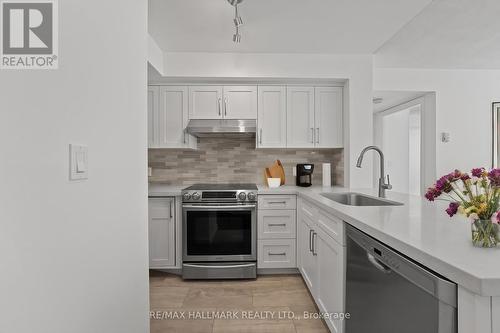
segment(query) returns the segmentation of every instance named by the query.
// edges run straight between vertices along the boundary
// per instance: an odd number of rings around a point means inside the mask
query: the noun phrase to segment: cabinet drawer
[[[344,234],[344,223],[341,219],[322,210],[318,210],[318,226],[327,234],[337,242],[341,245],[345,245]]]
[[[272,240],[258,240],[258,268],[292,268],[296,267],[296,239],[274,239]]]
[[[296,210],[258,210],[258,239],[281,238],[296,238]]]
[[[259,195],[258,200],[259,209],[296,209],[296,195]]]

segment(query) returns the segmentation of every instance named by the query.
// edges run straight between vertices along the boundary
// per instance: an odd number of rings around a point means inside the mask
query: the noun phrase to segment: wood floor
[[[184,281],[178,276],[152,271],[150,275],[150,283],[151,333],[173,333],[177,332],[188,333],[291,333],[327,333],[328,329],[321,319],[307,319],[303,318],[305,311],[309,313],[319,313],[300,275],[284,275],[262,276],[255,280],[209,281]]]

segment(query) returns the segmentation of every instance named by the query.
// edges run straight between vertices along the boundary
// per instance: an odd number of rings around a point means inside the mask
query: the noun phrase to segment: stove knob
[[[186,201],[190,200],[191,196],[191,194],[189,193],[184,193],[183,196],[183,200],[187,200]]]
[[[248,196],[248,200],[253,201],[255,201],[256,197],[256,194],[253,192],[249,192],[247,198]]]
[[[201,196],[198,192],[194,192],[191,197],[192,197],[193,200],[198,200],[202,197]]]
[[[245,192],[241,192],[238,194],[238,198],[243,201],[246,200],[247,195],[246,194]]]

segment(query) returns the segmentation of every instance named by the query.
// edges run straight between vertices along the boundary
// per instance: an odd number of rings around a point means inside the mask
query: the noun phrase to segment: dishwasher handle
[[[368,252],[367,253],[367,257],[370,263],[379,270],[386,274],[390,274],[392,271],[389,267],[384,264],[379,260],[373,256],[373,255]]]

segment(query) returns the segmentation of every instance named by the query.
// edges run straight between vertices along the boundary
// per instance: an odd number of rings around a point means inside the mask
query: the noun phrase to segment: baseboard
[[[296,268],[258,268],[257,271],[257,275],[270,275],[289,274],[300,274],[298,269]]]

